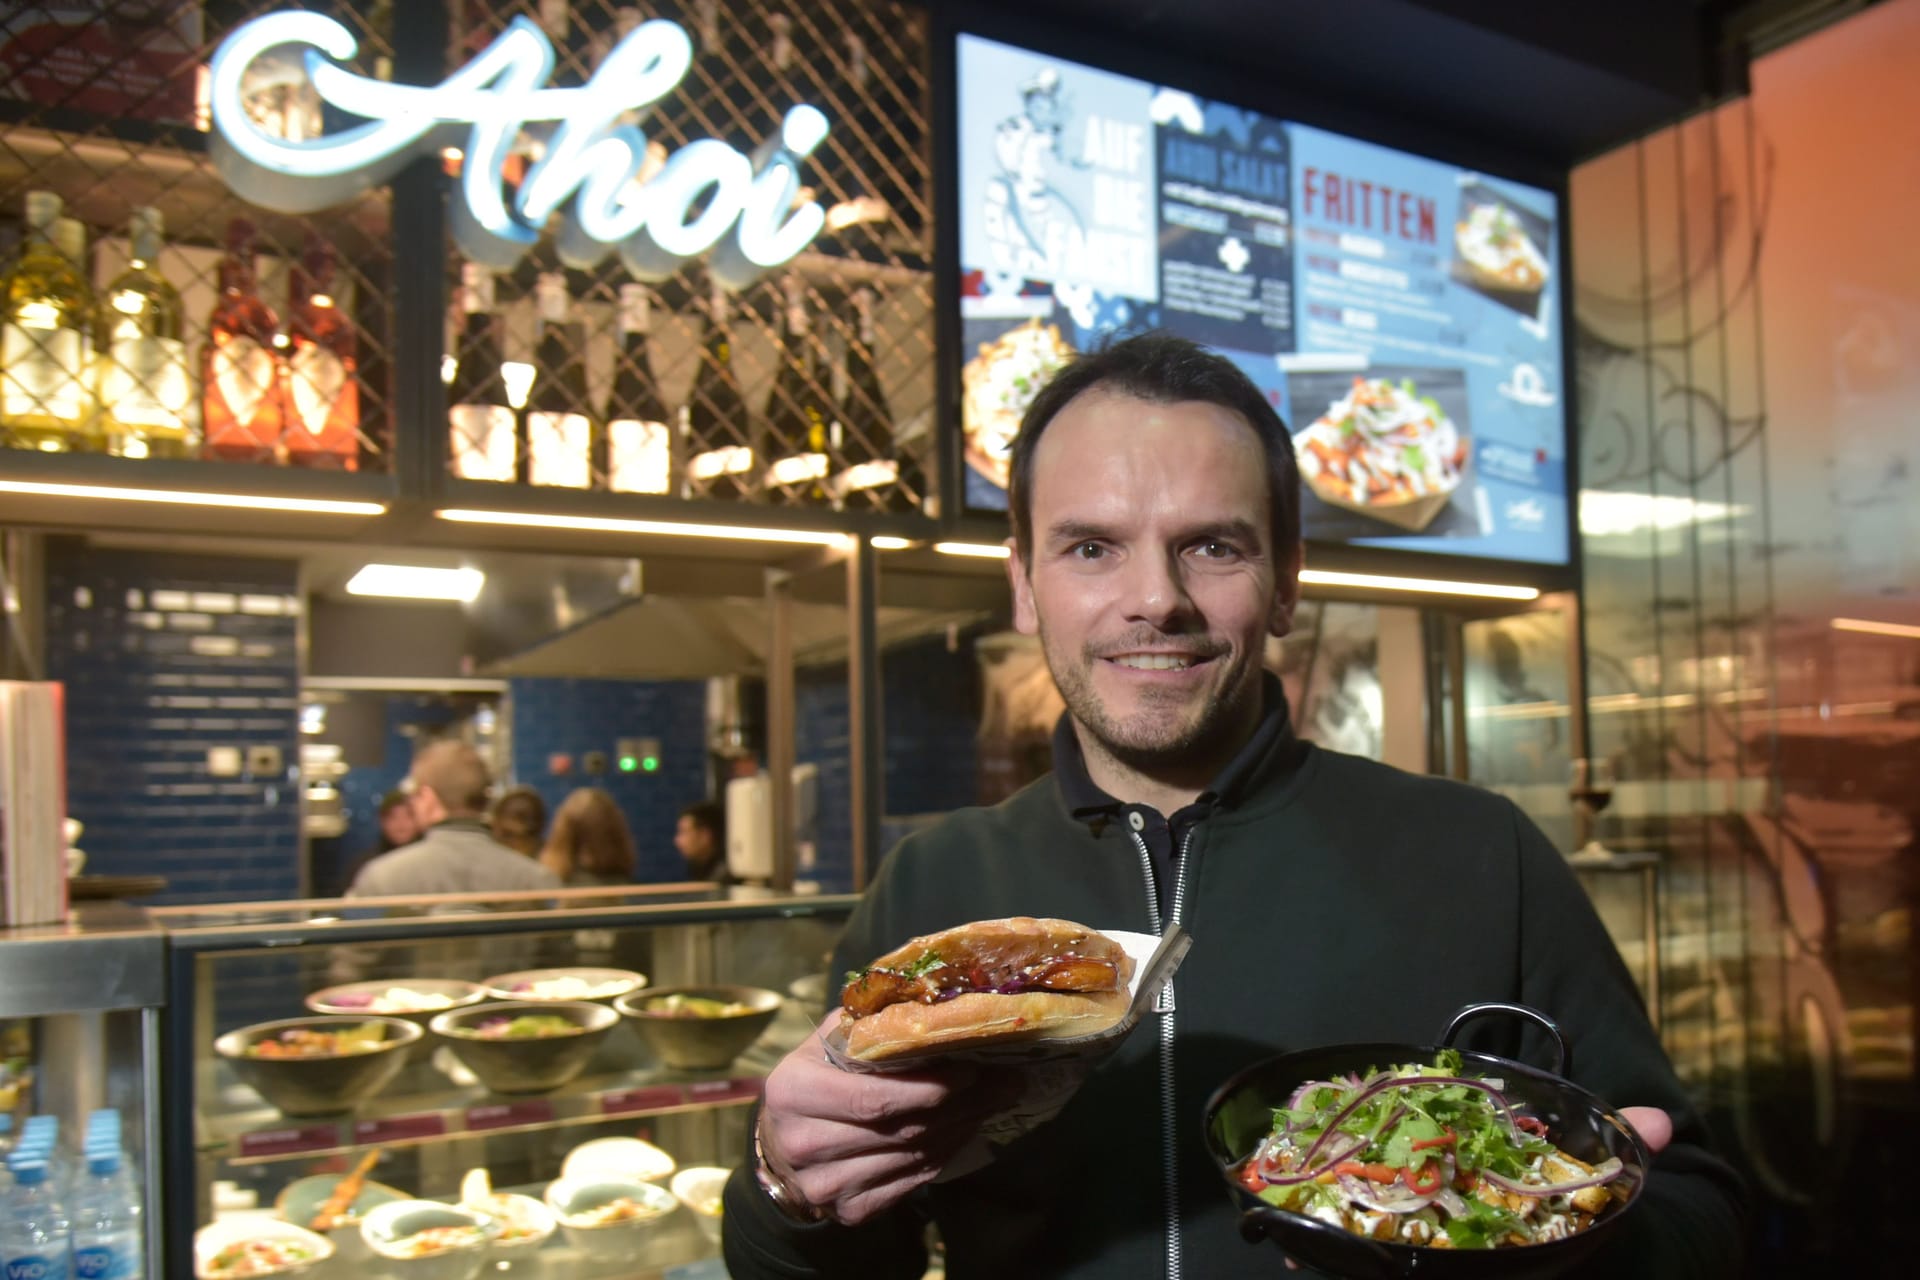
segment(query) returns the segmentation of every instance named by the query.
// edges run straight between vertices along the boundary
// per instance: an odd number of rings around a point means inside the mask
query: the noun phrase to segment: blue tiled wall
[[[68,812],[84,823],[89,874],[165,876],[169,887],[155,902],[185,903],[298,895],[300,843],[297,767],[298,628],[296,567],[293,562],[96,549],[58,540],[49,546],[46,626],[49,676],[66,684]],[[216,777],[208,772],[208,751],[221,747],[246,748],[277,747],[282,763],[277,772]]]
[[[518,677],[510,681],[512,728],[512,781],[539,790],[551,815],[570,792],[579,786],[598,786],[611,794],[629,821],[637,848],[635,879],[643,883],[684,879],[686,865],[671,843],[679,809],[706,796],[705,687],[701,681],[638,682]],[[615,767],[617,739],[631,737],[658,738],[664,750],[658,772],[621,774]],[[589,751],[605,752],[610,772],[593,778],[582,773],[582,757]],[[557,777],[548,770],[553,754],[572,756],[573,773]]]
[[[977,731],[982,699],[981,676],[967,636],[951,651],[941,637],[896,648],[881,658],[885,818],[942,812],[976,803]],[[852,886],[849,761],[849,705],[844,664],[803,669],[796,677],[798,759],[819,765],[818,864],[812,875],[829,891],[846,890]],[[902,824],[883,819],[883,846]]]

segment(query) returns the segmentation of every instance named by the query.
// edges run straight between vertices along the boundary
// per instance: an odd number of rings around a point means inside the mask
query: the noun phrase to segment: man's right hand
[[[962,1063],[916,1072],[860,1073],[845,1071],[826,1060],[821,1029],[784,1058],[767,1078],[760,1118],[761,1151],[771,1171],[819,1211],[844,1224],[856,1225],[892,1208],[917,1187],[932,1180],[989,1116],[1009,1105],[1017,1094],[1018,1080]]]

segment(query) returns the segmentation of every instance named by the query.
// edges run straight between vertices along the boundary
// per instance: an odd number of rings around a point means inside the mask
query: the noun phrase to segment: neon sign
[[[688,259],[709,253],[709,271],[724,287],[736,291],[806,247],[824,226],[825,213],[816,201],[798,203],[800,163],[826,139],[828,118],[812,105],[795,105],[751,157],[716,139],[700,139],[683,146],[641,182],[648,144],[642,129],[619,121],[627,112],[645,113],[678,86],[692,62],[692,43],[678,24],[658,19],[642,23],[620,41],[582,88],[546,88],[556,62],[553,47],[536,23],[517,16],[486,49],[435,87],[405,85],[359,76],[341,65],[357,56],[358,43],[346,26],[320,13],[282,12],[247,22],[225,39],[211,62],[212,156],[229,188],[256,205],[288,213],[308,213],[342,203],[385,183],[411,161],[456,145],[464,153],[459,198],[450,203],[454,239],[469,258],[498,270],[509,269],[534,245],[551,215],[562,214],[556,242],[563,262],[585,269],[616,249],[631,274],[642,280],[663,280]],[[300,52],[313,90],[324,102],[366,122],[316,138],[290,141],[259,128],[245,108],[246,69],[265,53]],[[552,121],[545,153],[511,192],[502,177],[511,146],[524,125]]]

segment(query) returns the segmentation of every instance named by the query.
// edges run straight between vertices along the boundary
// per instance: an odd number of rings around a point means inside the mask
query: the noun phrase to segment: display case
[[[425,1225],[461,1225],[450,1206],[481,1203],[484,1243],[440,1258],[435,1275],[693,1276],[718,1267],[717,1183],[740,1158],[765,1074],[821,1017],[825,957],[857,899],[850,896],[730,899],[713,886],[678,885],[636,890],[568,890],[555,909],[485,910],[451,897],[423,906],[364,900],[167,911],[169,1014],[162,1096],[168,1227],[163,1275],[195,1275],[195,1230],[234,1239],[310,1226],[344,1175],[362,1174],[364,1189],[323,1237],[332,1250],[311,1276],[427,1275],[426,1258],[399,1262],[379,1252],[383,1231],[405,1236]],[[594,1206],[626,1197],[639,1217],[593,1228]],[[298,1056],[305,1031],[341,1035],[314,1057]],[[485,1170],[492,1195],[525,1195],[526,1200],[478,1202],[473,1170]],[[492,1236],[508,1220],[531,1230],[530,1237]],[[381,1211],[381,1201],[439,1201]],[[371,1049],[350,1043],[380,1031]]]
[[[116,1183],[123,1210],[135,1210],[146,1258],[158,1258],[162,1233],[155,1189],[159,1184],[159,1115],[151,1104],[160,1064],[165,938],[135,909],[106,903],[88,905],[63,924],[0,930],[0,1041],[6,1061],[0,1067],[0,1112],[14,1121],[0,1148],[24,1142],[29,1117],[54,1117],[59,1123],[50,1163],[68,1197],[95,1195],[84,1160],[107,1130],[117,1131],[122,1164]],[[94,1119],[109,1107],[117,1122]],[[169,1274],[153,1267],[137,1274]]]

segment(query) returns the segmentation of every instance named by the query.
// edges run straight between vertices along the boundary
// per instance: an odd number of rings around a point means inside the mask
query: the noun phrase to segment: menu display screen
[[[1545,191],[982,38],[961,34],[957,50],[962,414],[967,508],[1003,511],[1010,448],[1026,403],[1055,367],[1114,331],[1164,327],[1232,358],[1268,395],[1291,430],[1303,480],[1303,531],[1310,540],[1561,565],[1569,555],[1556,196]]]

